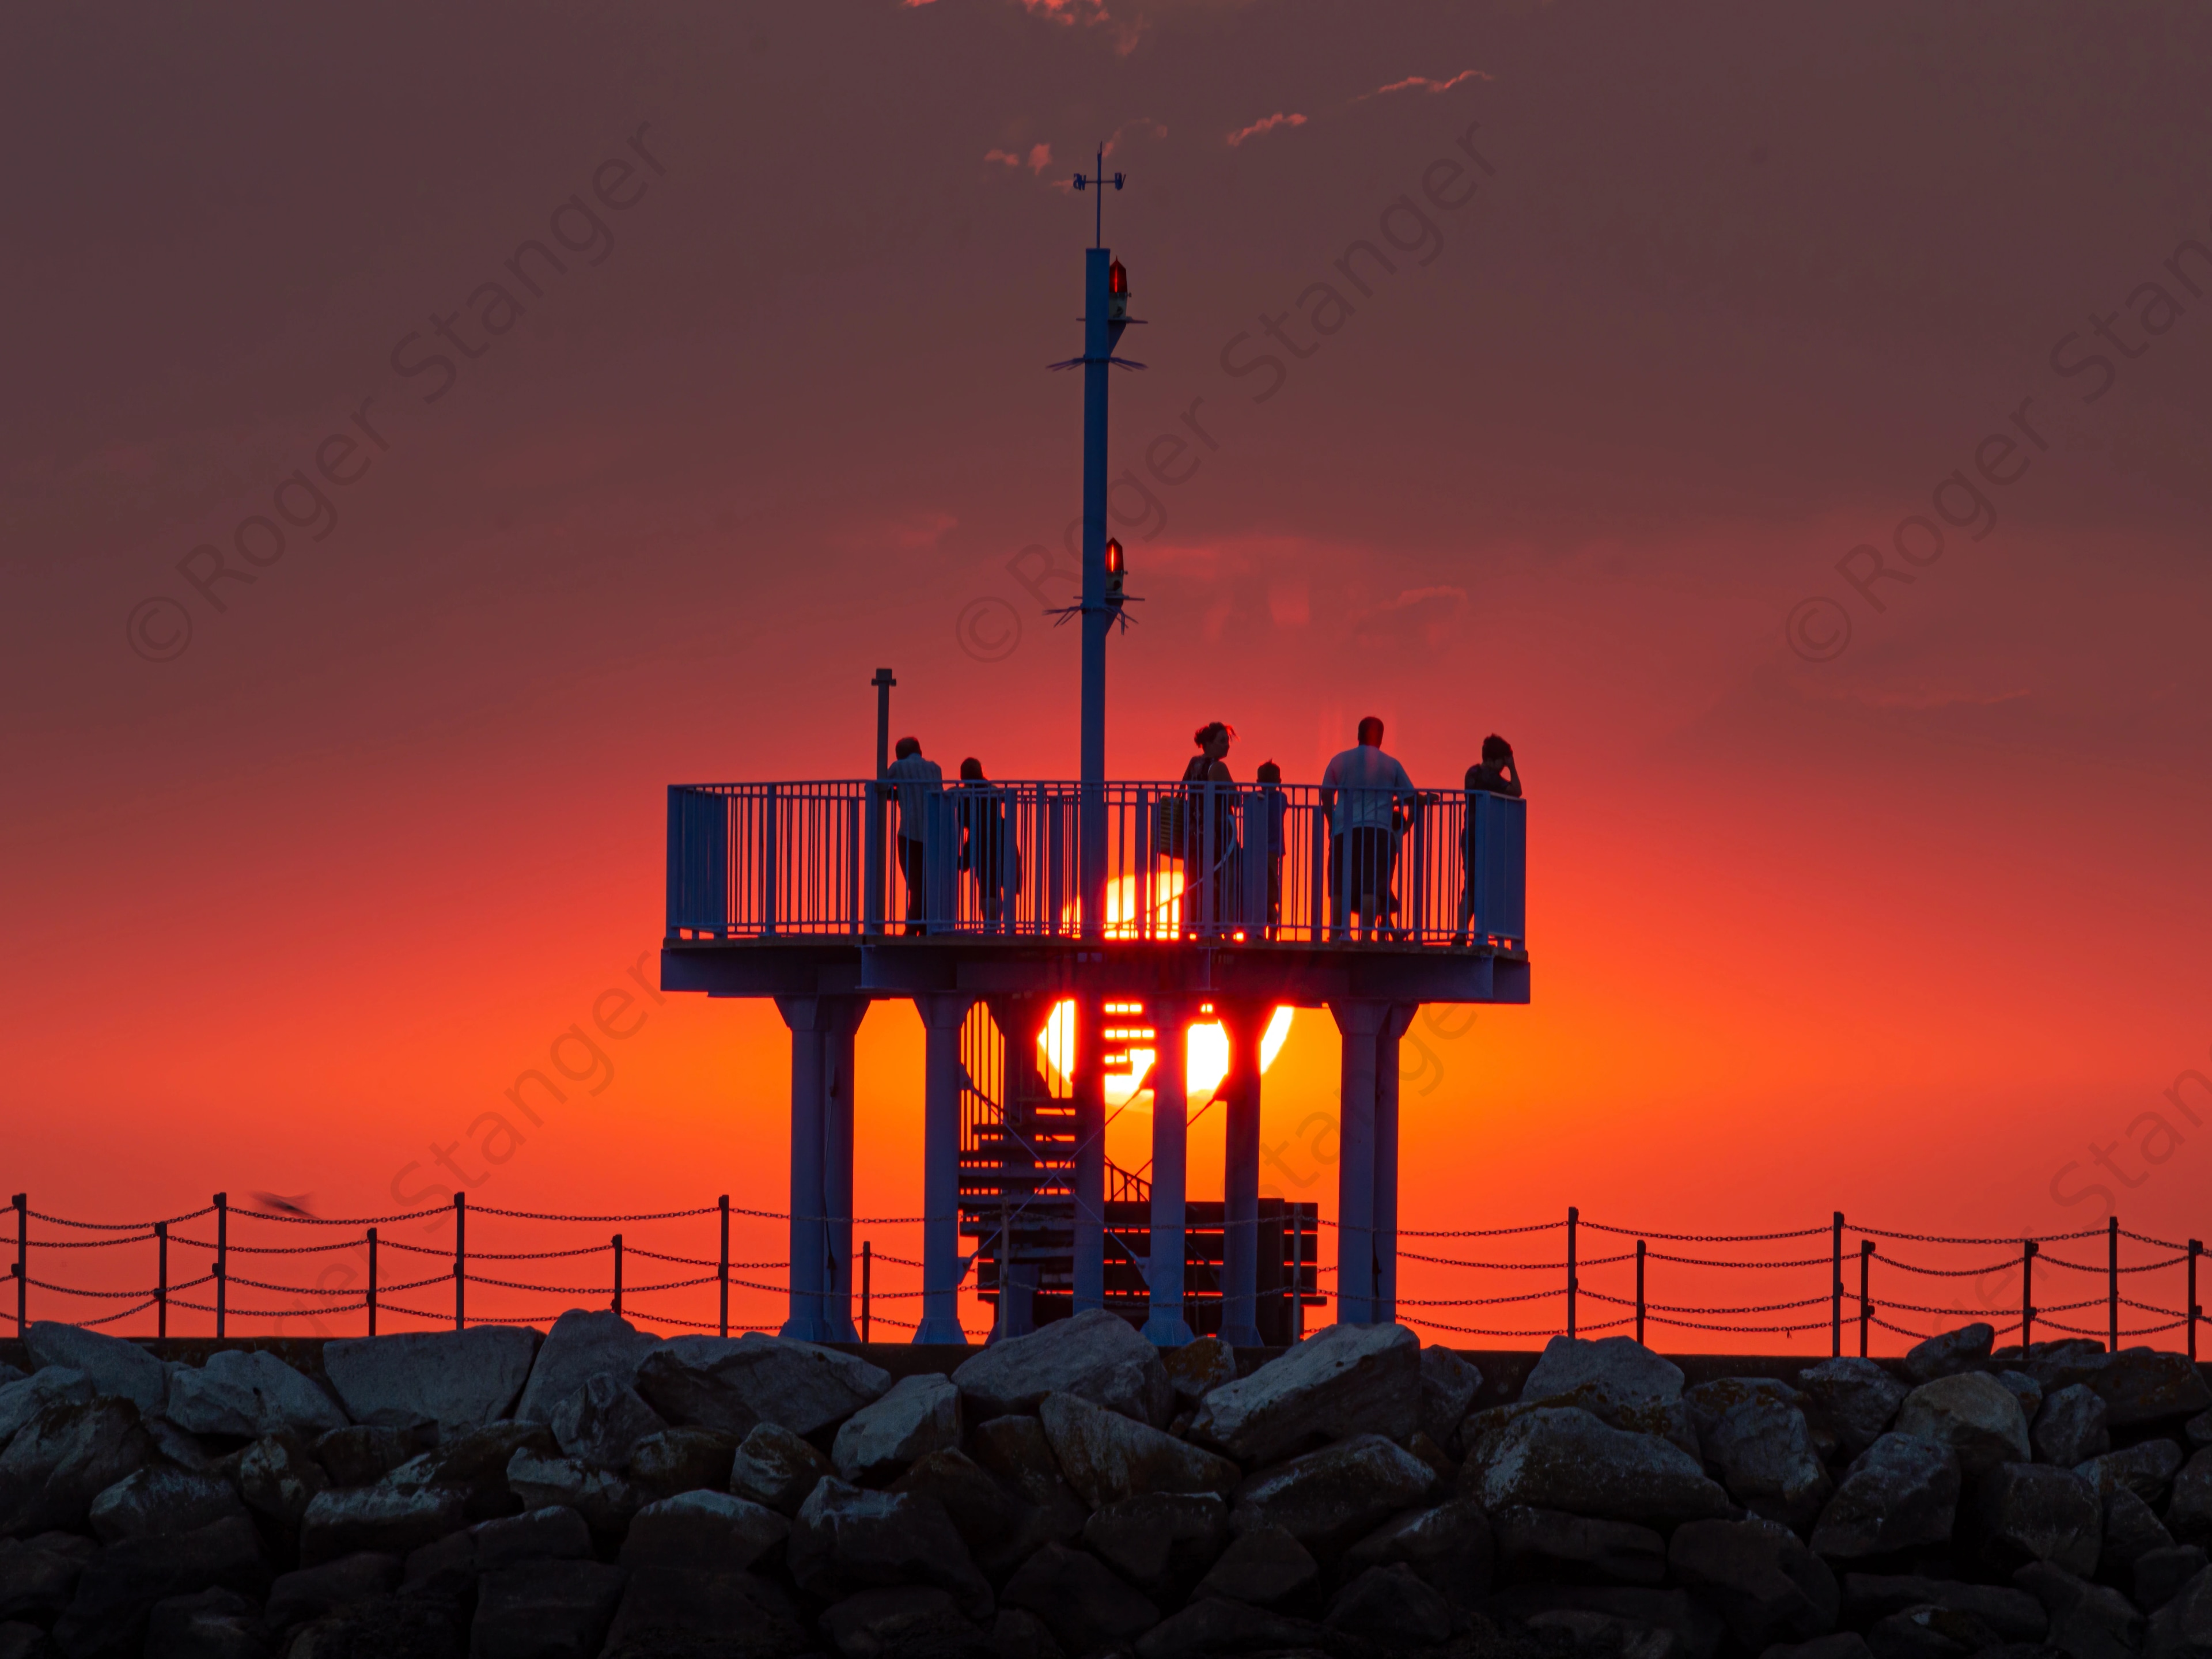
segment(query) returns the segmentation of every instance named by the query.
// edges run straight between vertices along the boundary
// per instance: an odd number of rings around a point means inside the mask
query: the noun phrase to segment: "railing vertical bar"
[[[773,936],[777,931],[778,868],[779,858],[778,785],[765,785],[766,791],[761,815],[763,854],[760,898],[762,915],[761,927],[763,936]]]
[[[217,1340],[226,1336],[227,1312],[227,1234],[228,1210],[227,1194],[218,1193],[212,1196],[216,1216],[216,1253],[214,1270],[216,1301],[215,1324]]]
[[[730,1197],[726,1194],[720,1196],[718,1202],[720,1218],[720,1246],[718,1275],[719,1287],[719,1331],[721,1337],[726,1340],[728,1334],[730,1249]]]
[[[367,1285],[366,1295],[367,1334],[374,1338],[377,1334],[378,1257],[378,1229],[373,1226],[367,1229]]]
[[[455,1234],[453,1262],[454,1291],[454,1327],[457,1331],[465,1329],[465,1286],[466,1200],[465,1192],[456,1192],[453,1198]]]
[[[1578,1221],[1578,1208],[1570,1206],[1567,1213],[1566,1238],[1566,1291],[1565,1334],[1571,1340],[1575,1338],[1577,1330],[1577,1242]],[[1345,878],[1348,884],[1352,877],[1348,869]]]

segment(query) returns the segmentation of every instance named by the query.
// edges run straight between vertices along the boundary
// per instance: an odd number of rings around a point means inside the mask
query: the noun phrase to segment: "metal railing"
[[[1087,927],[1081,908],[1080,785],[1063,781],[931,784],[834,781],[671,786],[668,817],[667,926],[671,938],[720,939],[888,934],[1272,941],[1310,945],[1370,941],[1518,950],[1525,946],[1526,801],[1480,792],[1341,792],[1329,802],[1316,786],[1121,782],[1104,784],[1106,914]]]

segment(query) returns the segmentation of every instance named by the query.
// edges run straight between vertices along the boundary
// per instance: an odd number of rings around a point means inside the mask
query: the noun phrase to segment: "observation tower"
[[[678,785],[669,787],[663,989],[775,1000],[792,1040],[788,1337],[852,1342],[854,1033],[875,1001],[911,1000],[925,1027],[923,1312],[915,1341],[964,1343],[957,1297],[969,1271],[995,1311],[993,1340],[1092,1307],[1117,1310],[1164,1347],[1212,1332],[1239,1346],[1295,1341],[1318,1294],[1318,1206],[1259,1198],[1261,1075],[1279,1010],[1327,1008],[1341,1035],[1335,1318],[1357,1324],[1395,1319],[1401,1038],[1423,1003],[1527,1003],[1531,980],[1524,926],[1526,802],[1459,789],[1389,799],[1367,817],[1315,785],[1108,781],[1105,777],[1106,647],[1124,602],[1122,549],[1107,535],[1109,378],[1130,317],[1127,271],[1103,243],[1103,152],[1098,172],[1073,180],[1101,202],[1085,261],[1083,354],[1052,367],[1083,370],[1083,586],[1068,609],[1080,623],[1079,778],[926,786],[890,775],[888,669],[878,669],[875,775],[852,780]],[[1185,1177],[1188,1122],[1218,1103],[1225,1113],[1226,1158],[1221,1197],[1193,1202]],[[1110,1165],[1104,1142],[1109,1109],[1147,1091],[1153,1103],[1152,1161],[1135,1173]],[[1182,1058],[1196,1026],[1220,1081],[1194,1101]]]

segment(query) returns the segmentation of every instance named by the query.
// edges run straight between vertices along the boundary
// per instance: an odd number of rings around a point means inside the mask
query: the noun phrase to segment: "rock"
[[[1419,1420],[1420,1429],[1442,1449],[1450,1447],[1482,1382],[1480,1370],[1446,1347],[1432,1345],[1422,1347],[1419,1356],[1420,1387]]]
[[[1472,1500],[1458,1500],[1399,1515],[1363,1538],[1347,1551],[1344,1561],[1348,1571],[1403,1564],[1449,1599],[1473,1607],[1491,1590],[1495,1553],[1491,1521]]]
[[[1765,1400],[1802,1412],[1810,1401],[1803,1392],[1775,1377],[1722,1377],[1685,1389],[1681,1396],[1701,1444],[1729,1409],[1755,1400]]]
[[[1152,1425],[1164,1425],[1173,1415],[1175,1391],[1158,1352],[1115,1314],[1096,1309],[1045,1325],[1031,1334],[996,1342],[957,1367],[951,1376],[975,1419],[1035,1412],[1049,1393],[1070,1393],[1114,1412]]]
[[[138,1343],[63,1323],[34,1322],[22,1334],[34,1373],[55,1367],[72,1370],[86,1377],[97,1395],[130,1398],[144,1419],[161,1413],[167,1398],[167,1376],[161,1360]]]
[[[1724,1620],[1682,1589],[1656,1589],[1635,1587],[1532,1584],[1511,1586],[1492,1596],[1486,1607],[1492,1615],[1523,1620],[1562,1612],[1597,1614],[1632,1626],[1673,1633],[1688,1659],[1711,1659],[1729,1633]]]
[[[927,1452],[958,1448],[962,1436],[959,1389],[945,1376],[924,1373],[900,1379],[881,1397],[858,1410],[839,1428],[831,1450],[839,1477],[856,1484],[887,1481]]]
[[[137,1408],[126,1399],[108,1396],[82,1402],[59,1402],[49,1405],[20,1429],[0,1455],[0,1531],[24,1536],[52,1529],[83,1530],[93,1499],[146,1462],[151,1455],[150,1441],[140,1424]]]
[[[2176,1540],[2150,1506],[2132,1490],[2121,1486],[2104,1498],[2101,1564],[2109,1568],[2129,1567],[2143,1554],[2152,1550],[2172,1547]]]
[[[259,1437],[283,1429],[312,1437],[345,1425],[347,1419],[334,1401],[312,1381],[267,1350],[230,1350],[212,1352],[203,1368],[178,1367],[170,1373],[165,1416],[190,1432]]]
[[[1834,1433],[1844,1451],[1856,1458],[1884,1434],[1910,1389],[1875,1361],[1859,1357],[1836,1358],[1807,1368],[1799,1373],[1798,1384],[1812,1408]]]
[[[1073,1497],[1041,1420],[1034,1416],[1009,1414],[976,1424],[969,1433],[967,1453],[1013,1494],[1031,1504],[1047,1504],[1060,1494]]]
[[[556,1448],[550,1429],[525,1420],[491,1424],[446,1442],[406,1462],[386,1477],[383,1484],[404,1491],[432,1486],[458,1487],[466,1493],[466,1519],[473,1522],[513,1514],[520,1494],[510,1486],[508,1473],[519,1452],[550,1456]],[[524,1501],[520,1507],[532,1508],[544,1505]]]
[[[1996,1633],[1972,1614],[1936,1607],[1915,1607],[1878,1620],[1868,1630],[1866,1641],[1875,1659],[1964,1659],[1964,1656],[2000,1650],[2002,1645]]]
[[[55,1644],[73,1659],[104,1659],[140,1652],[151,1610],[160,1601],[216,1587],[258,1597],[270,1582],[252,1524],[244,1517],[233,1517],[188,1534],[133,1540],[109,1546],[85,1566],[71,1601],[52,1627]],[[135,1413],[126,1401],[112,1401]]]
[[[1032,1613],[1044,1623],[1058,1644],[1070,1655],[1090,1654],[1115,1642],[1126,1643],[1160,1622],[1158,1608],[1150,1600],[1116,1577],[1104,1564],[1085,1552],[1048,1543],[1026,1560],[1007,1583],[1002,1595],[1005,1605]],[[1206,1651],[1176,1647],[1175,1653]]]
[[[1706,1477],[1698,1462],[1669,1442],[1653,1436],[1610,1427],[1579,1407],[1547,1408],[1534,1411],[1509,1424],[1492,1441],[1474,1491],[1463,1471],[1461,1491],[1492,1510],[1516,1503],[1596,1517],[1664,1526],[1729,1513],[1727,1492]]]
[[[2034,1378],[2019,1370],[2002,1370],[1996,1373],[1996,1380],[2013,1394],[2025,1420],[2032,1424],[2038,1414],[2043,1398],[2043,1390]]]
[[[40,1626],[17,1621],[0,1622],[0,1659],[55,1659],[56,1651]]]
[[[1017,1501],[991,1474],[962,1452],[949,1449],[925,1454],[890,1486],[890,1491],[935,1501],[944,1507],[969,1551],[989,1574],[994,1564],[994,1553],[1006,1540],[1017,1523]]]
[[[1066,1659],[1065,1654],[1042,1620],[1024,1609],[1000,1607],[991,1628],[992,1650],[997,1659]]]
[[[2212,1411],[2208,1411],[2191,1419],[2184,1426],[2185,1437],[2187,1444],[2197,1449],[2212,1446]]]
[[[1231,1505],[1231,1528],[1238,1534],[1260,1528],[1281,1527],[1314,1553],[1332,1554],[1366,1534],[1395,1512],[1420,1504],[1437,1484],[1434,1473],[1425,1462],[1378,1435],[1362,1435],[1258,1471],[1236,1489]]]
[[[1681,1638],[1674,1632],[1598,1613],[1571,1610],[1553,1610],[1534,1614],[1522,1622],[1541,1641],[1552,1632],[1562,1632],[1574,1647],[1620,1655],[1621,1659],[1678,1659],[1686,1650]],[[1760,1659],[1773,1659],[1773,1656],[1816,1652],[1820,1642],[1795,1648],[1781,1645],[1768,1649]],[[1863,1641],[1854,1635],[1850,1638],[1860,1655],[1866,1652]]]
[[[2052,1564],[2038,1561],[2021,1566],[2014,1576],[2015,1583],[2041,1601],[2051,1620],[2047,1641],[2073,1659],[2132,1659],[2142,1645],[2144,1619],[2120,1592],[2107,1586],[2090,1583]]]
[[[2021,1370],[2037,1379],[2047,1396],[2058,1389],[2079,1383],[2092,1382],[2110,1361],[2102,1343],[2093,1339],[2069,1338],[2056,1341],[2031,1344],[2023,1356],[2007,1349],[2007,1357]]]
[[[954,1599],[943,1589],[908,1586],[864,1590],[827,1608],[820,1618],[821,1631],[842,1659],[906,1659],[907,1656],[927,1656],[927,1659],[996,1659],[992,1644],[981,1629],[961,1616]]]
[[[471,1632],[471,1659],[592,1659],[599,1653],[623,1591],[624,1576],[620,1569],[595,1562],[563,1560],[521,1563],[486,1574],[482,1583]]]
[[[724,1492],[729,1486],[736,1447],[735,1439],[722,1431],[688,1426],[661,1430],[644,1436],[631,1449],[628,1474],[641,1492],[656,1499],[693,1491]]]
[[[1139,1659],[1214,1659],[1215,1656],[1251,1653],[1285,1654],[1285,1659],[1301,1659],[1317,1650],[1322,1633],[1321,1626],[1224,1598],[1208,1597],[1168,1618],[1139,1638],[1134,1647]]]
[[[1212,1492],[1224,1495],[1236,1490],[1243,1475],[1235,1463],[1073,1394],[1052,1394],[1042,1401],[1038,1416],[1055,1459],[1069,1484],[1092,1507],[1151,1492]]]
[[[2051,1562],[2085,1578],[2095,1572],[2101,1551],[2103,1504],[2087,1481],[2072,1471],[2039,1464],[2006,1463],[1990,1471],[1979,1485],[1977,1498],[1978,1518],[1984,1534],[2016,1563],[2021,1558]]]
[[[2005,1462],[2027,1462],[2033,1458],[2025,1420],[2015,1396],[1995,1378],[1977,1370],[1946,1374],[1912,1390],[1898,1410],[1896,1431],[1950,1446],[1958,1457],[1963,1476],[1977,1477]],[[1988,1327],[1968,1327],[1968,1330],[1987,1330]]]
[[[2048,1395],[2033,1421],[2031,1441],[2038,1461],[2070,1469],[2111,1449],[2105,1402],[2091,1388],[2077,1382]]]
[[[88,1405],[97,1394],[91,1379],[82,1373],[66,1367],[52,1367],[0,1388],[0,1443],[7,1441],[49,1407],[61,1404]]]
[[[2112,1355],[2090,1384],[2106,1405],[2108,1424],[2116,1429],[2183,1419],[2212,1407],[2212,1393],[2197,1366],[2184,1354],[2156,1352],[2147,1347],[2130,1347]]]
[[[1959,1461],[1948,1445],[1899,1431],[1883,1435],[1851,1465],[1816,1522],[1810,1541],[1813,1551],[1825,1557],[1850,1559],[1886,1554],[1914,1547],[1948,1543],[1962,1485]]]
[[[2132,1600],[2147,1614],[2154,1614],[2205,1569],[2210,1558],[2204,1547],[2192,1544],[2148,1551],[2134,1563]]]
[[[1832,1492],[1832,1481],[1814,1445],[1809,1424],[1801,1409],[1772,1394],[1761,1390],[1725,1409],[1703,1437],[1708,1458],[1719,1465],[1729,1495],[1752,1512],[1800,1529],[1811,1526]]]
[[[1912,1346],[1905,1356],[1904,1364],[1907,1375],[1920,1385],[1956,1375],[1975,1373],[1990,1358],[1995,1333],[1991,1326],[1978,1322],[1950,1332],[1933,1336]]]
[[[350,1425],[325,1432],[312,1443],[313,1458],[328,1473],[331,1483],[341,1486],[373,1485],[426,1449],[422,1436],[417,1429],[363,1425]]]
[[[1500,1565],[1516,1577],[1541,1577],[1555,1564],[1586,1567],[1602,1576],[1626,1583],[1657,1585],[1665,1580],[1667,1541],[1656,1531],[1629,1522],[1589,1519],[1554,1510],[1514,1504],[1492,1511],[1489,1519]]]
[[[638,1370],[637,1387],[650,1404],[672,1424],[716,1429],[742,1438],[760,1421],[772,1422],[804,1437],[834,1425],[888,1391],[893,1381],[887,1371],[853,1355],[810,1343],[752,1334],[737,1340],[700,1335],[675,1338],[654,1352]]]
[[[242,1451],[233,1468],[238,1492],[248,1507],[278,1522],[285,1528],[297,1528],[314,1497],[331,1486],[328,1475],[301,1435],[287,1431],[258,1439]]]
[[[2212,1449],[2197,1450],[2173,1479],[2166,1518],[2168,1527],[2182,1541],[2212,1543]]]
[[[156,1603],[151,1611],[144,1652],[149,1659],[266,1659],[271,1651],[270,1632],[255,1602],[233,1590],[216,1586],[187,1596],[168,1598]]]
[[[1091,1514],[1081,1534],[1085,1546],[1140,1591],[1156,1600],[1180,1600],[1182,1592],[1197,1583],[1224,1550],[1230,1540],[1228,1504],[1215,1493],[1153,1492],[1113,1502]]]
[[[326,1341],[323,1349],[323,1367],[338,1401],[356,1424],[395,1429],[435,1424],[441,1437],[447,1438],[504,1418],[517,1403],[541,1344],[538,1332],[526,1328],[484,1325],[458,1331],[414,1333]]]
[[[1911,1576],[1892,1576],[1851,1573],[1844,1581],[1842,1619],[1848,1625],[1865,1625],[1916,1607],[1934,1606],[1973,1615],[2006,1641],[2031,1644],[2042,1642],[2048,1627],[2048,1617],[2040,1601],[2021,1589]]]
[[[1417,1430],[1403,1442],[1407,1449],[1429,1465],[1440,1481],[1448,1486],[1455,1481],[1458,1467],[1441,1446],[1423,1431]]]
[[[594,1541],[590,1528],[577,1510],[565,1506],[550,1505],[487,1521],[416,1547],[406,1558],[404,1582],[410,1589],[423,1589],[448,1593],[473,1593],[474,1581],[484,1572],[534,1559],[585,1559],[593,1555]]]
[[[628,1466],[632,1449],[641,1438],[668,1426],[629,1383],[605,1375],[595,1376],[553,1407],[549,1424],[563,1454],[602,1469],[620,1470]]]
[[[801,1506],[787,1545],[787,1562],[793,1578],[805,1592],[828,1601],[864,1589],[915,1582],[951,1591],[969,1617],[981,1621],[993,1612],[992,1593],[942,1507],[908,1494],[866,1491],[831,1477],[821,1482]]]
[[[1163,1363],[1174,1392],[1178,1410],[1194,1407],[1212,1389],[1237,1379],[1237,1364],[1233,1348],[1217,1336],[1206,1336],[1163,1353]]]
[[[405,1490],[380,1486],[327,1490],[316,1495],[306,1507],[301,1523],[300,1559],[303,1566],[314,1565],[362,1551],[404,1556],[419,1546],[459,1528],[465,1523],[463,1493],[444,1486]]]
[[[2155,1506],[2183,1463],[2182,1449],[2172,1440],[2153,1439],[2078,1464],[2075,1472],[2091,1481],[2102,1498],[2124,1486]]]
[[[781,1425],[762,1422],[749,1432],[735,1453],[729,1481],[730,1492],[788,1516],[793,1515],[820,1479],[836,1473],[830,1461],[810,1443]]]
[[[221,1479],[161,1464],[148,1464],[100,1493],[90,1504],[88,1517],[93,1532],[106,1544],[132,1538],[163,1536],[196,1529],[234,1516],[244,1519],[245,1510],[231,1485]]]
[[[1401,1325],[1332,1325],[1243,1378],[1213,1390],[1200,1405],[1190,1430],[1192,1438],[1248,1462],[1264,1463],[1320,1439],[1340,1439],[1368,1432],[1401,1440],[1419,1427],[1422,1384],[1419,1343],[1412,1332]]]
[[[37,1618],[43,1623],[67,1606],[83,1568],[99,1550],[94,1540],[57,1531],[27,1540],[0,1539],[0,1621]]]
[[[1319,1576],[1319,1566],[1310,1553],[1287,1531],[1279,1527],[1259,1527],[1236,1537],[1193,1591],[1193,1600],[1214,1595],[1260,1607],[1273,1606],[1292,1596]]]
[[[190,1433],[161,1417],[142,1418],[142,1425],[151,1441],[155,1455],[199,1473],[220,1473],[218,1467],[223,1461],[202,1437]]]
[[[270,1590],[264,1616],[270,1630],[281,1632],[351,1604],[390,1593],[401,1582],[401,1559],[386,1553],[360,1552],[277,1577]]]
[[[2154,1614],[2148,1623],[2146,1659],[2212,1659],[2212,1572],[2201,1571]]]
[[[594,1377],[606,1376],[626,1386],[635,1381],[642,1361],[663,1346],[660,1338],[641,1331],[613,1311],[571,1310],[561,1315],[538,1346],[514,1409],[515,1419],[550,1425],[556,1407]]]
[[[621,1565],[629,1568],[659,1566],[714,1572],[741,1572],[783,1545],[791,1532],[787,1518],[757,1504],[722,1492],[696,1490],[644,1505],[631,1519],[621,1552]]]
[[[621,1476],[570,1458],[550,1456],[526,1447],[516,1452],[505,1470],[505,1484],[528,1510],[557,1506],[573,1509],[582,1516],[595,1538],[611,1542],[618,1539],[646,1499],[629,1481]]]
[[[1423,1581],[1408,1565],[1402,1564],[1367,1568],[1333,1597],[1323,1621],[1326,1628],[1341,1634],[1389,1645],[1394,1651],[1438,1644],[1449,1638],[1454,1626],[1450,1606],[1438,1591]]]
[[[752,1574],[706,1573],[677,1569],[644,1568],[633,1572],[605,1640],[605,1659],[665,1659],[673,1655],[696,1655],[701,1659],[774,1659],[815,1653],[787,1595],[776,1586]]]
[[[1629,1337],[1615,1336],[1594,1340],[1560,1336],[1552,1338],[1524,1382],[1521,1395],[1522,1401],[1546,1404],[1578,1395],[1618,1407],[1668,1404],[1682,1397],[1684,1378],[1680,1368]]]
[[[1840,1590],[1831,1570],[1787,1528],[1775,1522],[1755,1518],[1745,1521],[1702,1520],[1687,1522],[1675,1529],[1668,1547],[1668,1564],[1677,1582],[1698,1593],[1720,1613],[1741,1643],[1755,1652],[1777,1641],[1802,1642],[1833,1631],[1840,1607]]]

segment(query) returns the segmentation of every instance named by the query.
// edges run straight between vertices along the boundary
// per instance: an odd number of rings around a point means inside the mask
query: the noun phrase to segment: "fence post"
[[[719,1324],[720,1337],[726,1339],[728,1334],[730,1199],[726,1193],[719,1197],[720,1224],[719,1285]]]
[[[861,1342],[864,1346],[870,1341],[870,1326],[872,1282],[872,1246],[870,1241],[863,1240],[861,1244],[860,1310],[860,1328]]]
[[[1287,1335],[1293,1346],[1303,1340],[1303,1217],[1300,1205],[1293,1200],[1289,1206],[1292,1238],[1292,1266]]]
[[[2203,1312],[2197,1301],[2197,1261],[2203,1250],[2203,1242],[2192,1239],[2187,1244],[2187,1279],[2186,1294],[2187,1316],[2185,1320],[2187,1356],[2192,1365],[2197,1360],[2197,1326]]]
[[[617,1233],[612,1236],[613,1272],[612,1310],[617,1316],[621,1314],[623,1268],[623,1236]]]
[[[367,1276],[366,1307],[368,1336],[376,1336],[377,1306],[378,1230],[372,1226],[367,1230]]]
[[[1636,1273],[1635,1283],[1636,1302],[1636,1339],[1639,1346],[1644,1342],[1645,1330],[1645,1269],[1646,1242],[1639,1238],[1636,1243]]]
[[[453,1200],[455,1232],[453,1271],[455,1285],[455,1330],[465,1329],[465,1252],[466,1201],[465,1193],[456,1192]]]
[[[1577,1261],[1577,1231],[1578,1220],[1578,1208],[1571,1206],[1568,1210],[1566,1229],[1566,1305],[1565,1334],[1571,1340],[1575,1338],[1577,1327],[1576,1294],[1577,1287],[1576,1269]]]
[[[1832,1212],[1832,1357],[1841,1357],[1841,1310],[1844,1291],[1842,1271],[1844,1213],[1838,1211]]]
[[[1869,1295],[1870,1265],[1876,1247],[1871,1239],[1863,1238],[1860,1249],[1860,1277],[1859,1356],[1868,1357],[1871,1320]]]
[[[157,1343],[165,1345],[167,1335],[167,1221],[155,1223],[154,1230],[157,1243],[157,1283],[155,1295],[157,1315]]]
[[[2039,1243],[2032,1238],[2023,1242],[2022,1270],[2022,1316],[2021,1329],[2021,1345],[2024,1360],[2032,1336],[2032,1323],[2034,1311],[2032,1286],[2033,1262],[2039,1252]]]
[[[16,1315],[19,1340],[23,1340],[27,1330],[27,1194],[21,1193],[13,1195],[12,1206],[17,1215],[17,1256],[12,1270],[16,1284]]]
[[[2109,1334],[2108,1352],[2116,1354],[2119,1350],[2119,1224],[2116,1214],[2108,1218],[2108,1324]]]
[[[227,1230],[228,1211],[227,1194],[218,1193],[212,1196],[216,1216],[216,1251],[214,1269],[216,1287],[215,1314],[216,1335],[218,1340],[226,1335],[227,1303]]]

